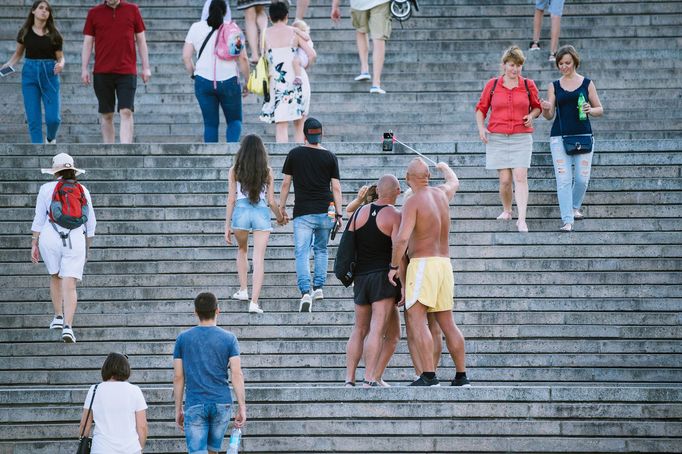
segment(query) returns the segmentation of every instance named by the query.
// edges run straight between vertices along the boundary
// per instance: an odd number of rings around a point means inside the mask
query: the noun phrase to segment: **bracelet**
[[[399,269],[399,265],[395,266],[394,265],[390,263],[389,265],[389,269],[392,270],[397,270]]]

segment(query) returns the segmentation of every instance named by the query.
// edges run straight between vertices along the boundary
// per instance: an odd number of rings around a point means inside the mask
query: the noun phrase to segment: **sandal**
[[[347,388],[351,387],[355,387],[355,382],[350,381],[346,381],[344,385],[344,387],[348,387]]]
[[[510,211],[504,211],[495,219],[499,220],[510,221],[512,218],[512,212]]]
[[[529,47],[529,51],[533,51],[540,50],[540,48],[539,41],[531,41]]]

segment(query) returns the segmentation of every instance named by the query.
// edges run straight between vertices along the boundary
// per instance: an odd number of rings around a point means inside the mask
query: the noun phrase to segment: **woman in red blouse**
[[[518,214],[517,227],[519,232],[528,232],[526,221],[526,213],[528,198],[527,170],[530,166],[533,141],[532,136],[534,119],[541,114],[541,106],[536,85],[532,80],[521,77],[521,71],[525,58],[519,47],[513,46],[504,52],[502,59],[503,75],[488,81],[476,106],[476,119],[480,138],[486,146],[486,169],[498,169],[499,181],[499,191],[503,209],[497,220],[512,220],[512,207],[513,181]],[[487,113],[492,109],[487,128],[484,123]]]

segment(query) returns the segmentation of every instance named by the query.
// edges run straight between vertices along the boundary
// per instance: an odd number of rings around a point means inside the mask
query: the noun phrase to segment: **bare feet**
[[[517,225],[518,232],[522,233],[526,233],[529,231],[526,223],[525,220],[517,220],[516,226]]]

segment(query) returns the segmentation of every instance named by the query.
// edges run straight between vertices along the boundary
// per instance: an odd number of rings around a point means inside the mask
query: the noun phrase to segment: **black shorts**
[[[394,299],[396,303],[401,299],[401,287],[399,282],[397,286],[393,286],[388,280],[388,270],[382,270],[356,276],[354,280],[354,302],[358,305],[367,305],[385,299],[390,298]]]
[[[99,105],[98,112],[102,114],[113,113],[116,109],[116,100],[118,100],[118,112],[122,109],[129,109],[134,112],[134,100],[137,83],[137,76],[132,74],[93,74],[93,86]]]

